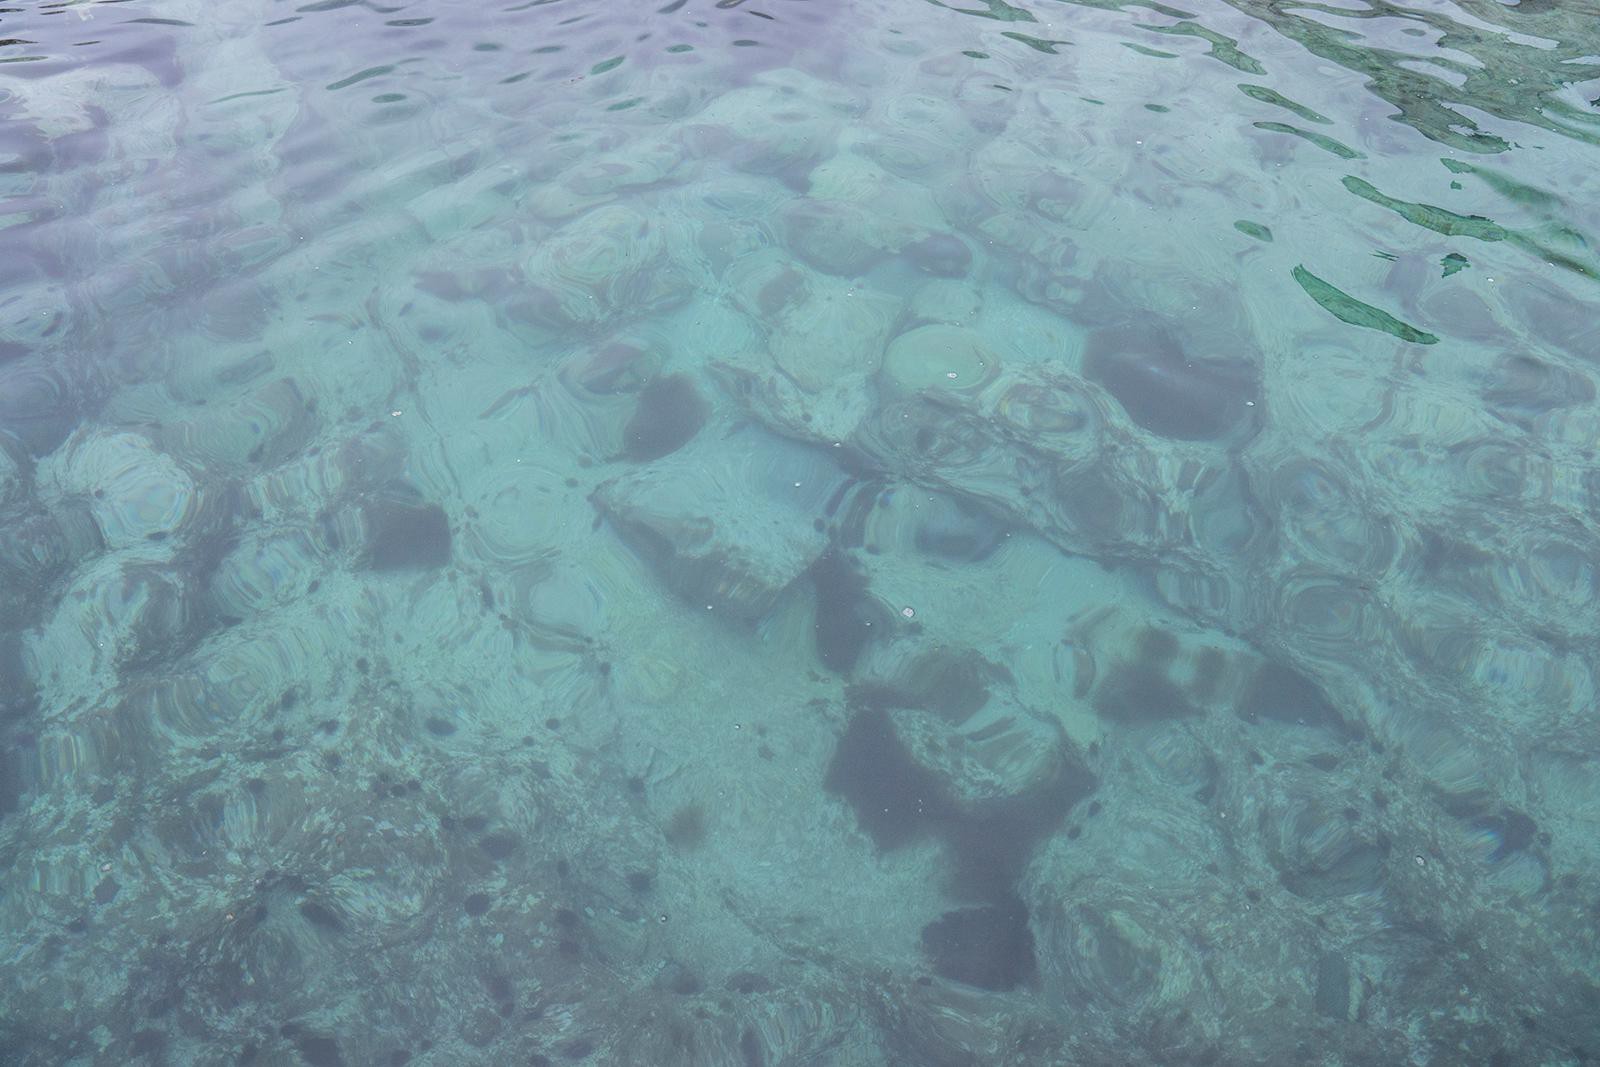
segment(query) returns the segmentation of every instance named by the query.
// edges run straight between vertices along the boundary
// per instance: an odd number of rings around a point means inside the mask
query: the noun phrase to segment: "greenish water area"
[[[1600,7],[1591,0],[618,0],[103,0],[0,4],[0,1065],[621,1065],[647,1067],[1577,1067],[1600,1058],[1600,401]]]

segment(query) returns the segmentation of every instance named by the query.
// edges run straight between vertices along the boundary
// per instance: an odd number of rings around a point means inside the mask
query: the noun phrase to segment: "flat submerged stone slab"
[[[738,431],[739,441],[700,439],[659,462],[602,484],[594,493],[593,502],[619,533],[654,567],[664,585],[687,600],[747,619],[758,619],[769,611],[780,595],[824,553],[828,538],[814,523],[845,476],[819,451],[751,429]]]

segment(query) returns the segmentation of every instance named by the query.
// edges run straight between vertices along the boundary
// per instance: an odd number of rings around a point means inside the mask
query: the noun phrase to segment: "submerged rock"
[[[633,318],[676,305],[689,296],[693,289],[684,273],[668,258],[665,241],[658,226],[638,211],[610,203],[578,216],[541,242],[523,266],[529,293],[512,311],[523,320],[558,331],[593,326],[616,319]]]
[[[381,493],[362,501],[361,510],[366,537],[363,558],[364,566],[379,572],[436,569],[448,563],[451,557],[451,532],[448,517],[440,506],[426,501],[411,487],[398,483]]]
[[[157,450],[145,436],[126,432],[86,431],[74,437],[60,452],[60,465],[54,468],[61,491],[84,495],[108,547],[114,549],[167,540],[181,533],[200,506],[200,488],[188,472],[169,455]]]
[[[826,535],[812,523],[844,477],[825,455],[750,428],[728,440],[695,443],[642,470],[605,482],[595,492],[592,500],[609,522],[655,569],[666,586],[695,605],[711,605],[744,620],[764,615],[788,586],[808,571],[826,548]]]
[[[966,243],[952,234],[934,233],[908,244],[900,252],[912,265],[924,272],[941,278],[961,278],[967,275],[971,267],[972,253]]]
[[[1209,441],[1253,432],[1253,405],[1260,399],[1260,371],[1251,361],[1238,357],[1214,357],[1188,352],[1170,333],[1156,327],[1132,326],[1100,330],[1091,335],[1083,357],[1084,374],[1108,390],[1136,424],[1158,435],[1172,439]]]
[[[781,213],[788,247],[797,257],[816,269],[835,275],[854,276],[864,273],[884,257],[885,253],[874,232],[877,222],[866,211],[848,201],[798,198],[787,203]]]
[[[623,457],[636,462],[656,460],[679,450],[699,432],[709,417],[710,408],[690,378],[682,373],[653,379],[640,390],[635,411],[624,429]]]
[[[848,691],[853,714],[830,763],[825,787],[851,804],[861,828],[883,852],[925,837],[940,839],[947,847],[948,889],[961,900],[1000,904],[1010,898],[1036,845],[1058,828],[1070,809],[1098,785],[1056,720],[1021,704],[1006,674],[974,653],[931,648],[902,662],[890,680],[857,684]]]
[[[84,415],[85,398],[80,395],[80,389],[59,370],[38,359],[19,359],[13,362],[0,361],[0,434],[12,435],[23,443],[33,455],[44,455],[54,450],[70,435]]]
[[[626,340],[610,340],[580,353],[564,365],[558,375],[569,388],[598,396],[607,396],[639,392],[657,379],[656,372],[660,363],[660,355],[643,345]]]
[[[1000,360],[976,332],[956,326],[933,324],[914,329],[895,338],[884,355],[880,385],[893,395],[911,394],[927,389],[958,393],[973,393],[993,380],[1000,370]]]

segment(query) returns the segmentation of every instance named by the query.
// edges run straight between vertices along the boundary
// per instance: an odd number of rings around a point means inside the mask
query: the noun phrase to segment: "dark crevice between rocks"
[[[1006,991],[1031,983],[1035,974],[1034,948],[1026,909],[1016,886],[1037,844],[1058,829],[1069,809],[1098,785],[1093,775],[1070,760],[1054,778],[1022,794],[963,804],[938,775],[919,764],[897,735],[889,711],[907,698],[886,686],[856,686],[850,692],[852,716],[831,760],[825,781],[826,790],[851,804],[861,828],[881,851],[891,851],[919,840],[934,839],[943,843],[948,866],[948,891],[966,906],[950,910],[922,930],[922,947],[937,975],[983,989]]]
[[[845,676],[852,671],[872,638],[883,631],[888,618],[870,599],[866,577],[845,552],[833,545],[812,564],[809,573],[816,594],[815,644],[818,655],[827,669]]]

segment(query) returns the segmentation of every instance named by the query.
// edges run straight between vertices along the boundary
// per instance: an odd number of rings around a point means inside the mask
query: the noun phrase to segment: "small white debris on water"
[[[901,615],[904,617],[909,619],[914,617],[915,611],[913,607],[909,606],[906,606],[901,609]]]

